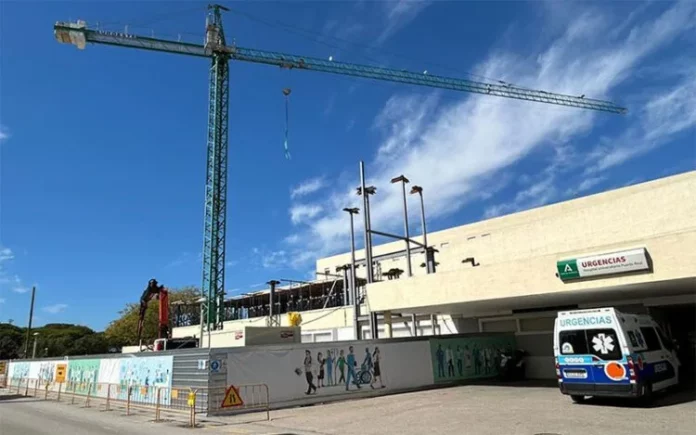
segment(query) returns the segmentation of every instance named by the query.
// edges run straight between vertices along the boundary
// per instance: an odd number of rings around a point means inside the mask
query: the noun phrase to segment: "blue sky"
[[[400,229],[400,192],[387,181],[401,172],[423,187],[431,231],[694,169],[696,110],[696,3],[622,2],[245,2],[226,3],[234,10],[223,16],[227,37],[237,45],[361,63],[371,63],[478,80],[503,80],[517,85],[616,101],[631,110],[623,116],[344,77],[241,63],[231,64],[230,143],[227,289],[232,293],[260,289],[270,278],[308,279],[316,258],[348,250],[348,226],[343,207],[357,205],[358,161],[367,161],[368,181],[379,188],[373,211],[374,226],[385,231]],[[54,21],[82,19],[107,29],[172,38],[202,41],[205,3],[144,2],[0,2],[0,320],[26,324],[30,286],[37,285],[37,322],[76,322],[102,329],[127,302],[135,302],[148,279],[153,276],[169,286],[200,285],[207,103],[207,60],[90,44],[85,51],[56,43],[51,32]],[[290,161],[283,156],[284,108],[282,89],[290,86]]]

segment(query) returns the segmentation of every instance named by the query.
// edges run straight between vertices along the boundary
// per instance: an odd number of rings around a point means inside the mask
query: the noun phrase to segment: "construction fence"
[[[217,415],[225,415],[253,411],[265,411],[266,419],[270,421],[270,408],[268,387],[264,384],[232,386],[222,389],[183,387],[163,387],[136,385],[123,386],[119,384],[72,382],[52,382],[34,378],[13,378],[8,380],[7,387],[11,393],[48,400],[80,405],[86,408],[96,407],[108,411],[115,409],[125,409],[126,415],[131,415],[133,411],[152,412],[155,423],[164,420],[163,415],[168,415],[171,419],[174,415],[187,416],[189,427],[197,427],[197,418],[212,411]]]

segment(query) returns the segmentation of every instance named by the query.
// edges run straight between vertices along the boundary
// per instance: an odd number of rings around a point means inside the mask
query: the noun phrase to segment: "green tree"
[[[5,359],[11,359],[18,358],[20,353],[23,340],[23,329],[10,324],[0,323],[0,360]]]
[[[137,329],[138,329],[139,302],[137,303],[128,303],[124,309],[119,312],[119,318],[111,322],[104,332],[105,337],[110,346],[120,347],[130,345],[138,345]],[[153,299],[149,304],[145,316],[142,336],[143,344],[150,344],[158,337],[158,320],[159,300]],[[173,302],[181,302],[185,304],[195,304],[200,297],[200,290],[192,286],[176,289],[169,289],[170,309],[174,307]]]

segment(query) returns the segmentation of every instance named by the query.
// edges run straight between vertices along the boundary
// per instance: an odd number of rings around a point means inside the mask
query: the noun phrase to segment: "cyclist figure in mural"
[[[357,362],[355,357],[354,350],[353,346],[349,346],[349,352],[346,359],[347,370],[346,383],[346,390],[348,392],[351,381],[355,384],[358,389],[360,389],[359,381],[356,376],[355,367],[357,366]]]

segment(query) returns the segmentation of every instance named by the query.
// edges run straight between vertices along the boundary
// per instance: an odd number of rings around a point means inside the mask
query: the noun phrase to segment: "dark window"
[[[633,331],[628,330],[627,333],[630,341],[633,348],[639,348],[640,346]]]
[[[616,332],[612,329],[591,329],[589,330],[582,330],[562,331],[559,336],[560,352],[563,355],[594,355],[603,360],[618,360],[622,358],[621,347]]]
[[[621,346],[616,331],[612,329],[594,329],[586,331],[588,344],[590,348],[590,353],[598,357],[603,360],[618,360],[622,359],[622,355]]]
[[[669,350],[667,351],[671,351],[675,348],[674,347],[672,340],[665,335],[663,331],[660,327],[656,327],[655,329],[665,349]]]
[[[647,351],[658,351],[662,349],[656,332],[653,327],[641,327],[640,329],[646,343]]]
[[[575,330],[571,331],[562,331],[559,336],[559,340],[561,347],[561,355],[589,354],[588,353],[587,343],[584,330]]]

